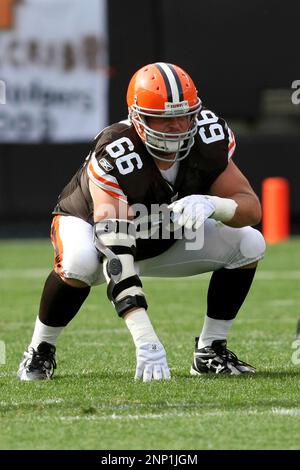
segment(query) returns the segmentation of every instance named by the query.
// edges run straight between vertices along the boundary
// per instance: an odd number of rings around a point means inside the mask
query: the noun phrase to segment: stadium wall
[[[127,113],[125,99],[127,85],[133,71],[145,63],[160,60],[178,63],[189,71],[198,85],[199,93],[205,104],[228,120],[243,122],[247,128],[247,132],[236,132],[237,143],[236,162],[246,174],[260,196],[262,179],[269,176],[284,176],[291,182],[291,204],[293,232],[300,233],[300,202],[295,192],[299,184],[300,164],[300,132],[291,132],[288,127],[281,129],[277,122],[273,130],[269,124],[267,131],[256,132],[257,122],[263,118],[261,97],[266,88],[273,89],[289,88],[293,80],[299,79],[295,52],[296,44],[295,33],[300,12],[300,4],[295,0],[288,0],[290,8],[282,9],[280,0],[267,0],[262,7],[261,1],[255,0],[239,6],[235,0],[203,2],[172,0],[147,0],[141,4],[140,0],[133,0],[129,3],[116,0],[108,0],[109,42],[109,123],[125,118]],[[51,211],[61,190],[87,155],[90,145],[85,142],[73,144],[52,144],[45,142],[38,144],[0,144],[0,237],[13,236],[47,236],[51,219]],[[279,34],[285,21],[290,25],[283,34]]]
[[[8,145],[1,147],[0,164],[0,237],[19,236],[48,236],[51,217],[51,212],[56,202],[57,196],[82,163],[89,151],[89,143],[75,144]],[[248,137],[237,136],[238,145],[235,157],[237,164],[246,175],[259,195],[261,194],[261,185],[264,178],[270,176],[284,176],[291,182],[291,205],[293,229],[293,233],[299,233],[300,205],[297,189],[299,184],[300,162],[298,158],[300,147],[300,137],[287,140],[279,136],[270,138],[266,136]]]

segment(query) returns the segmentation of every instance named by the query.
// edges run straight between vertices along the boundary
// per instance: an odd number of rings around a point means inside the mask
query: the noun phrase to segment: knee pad
[[[240,251],[243,256],[250,259],[257,258],[262,258],[265,252],[266,246],[264,238],[262,234],[258,230],[251,228],[253,227],[248,227],[247,230],[241,240],[240,245]]]
[[[79,247],[73,247],[70,249],[65,250],[63,257],[62,264],[62,272],[63,277],[76,279],[80,280],[84,282],[90,286],[93,285],[96,275],[99,269],[99,262],[98,255],[97,251],[91,249],[77,246]]]
[[[113,304],[119,316],[123,316],[127,311],[135,307],[140,307],[147,308],[147,303],[142,288],[142,284],[135,270],[134,261],[136,246],[134,224],[128,220],[108,219],[96,223],[94,227],[94,243],[101,256],[103,264],[103,272],[108,285],[107,290],[107,295],[109,299]]]

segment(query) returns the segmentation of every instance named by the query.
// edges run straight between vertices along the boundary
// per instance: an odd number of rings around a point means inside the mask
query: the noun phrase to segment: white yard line
[[[59,404],[64,402],[65,400],[61,398],[52,398],[48,399],[42,399],[34,400],[30,399],[27,401],[0,401],[0,407],[16,407],[32,405],[46,405]]]
[[[293,306],[300,305],[300,298],[299,300],[293,299],[274,299],[274,300],[263,302],[271,306],[276,307],[289,307]]]
[[[278,408],[272,408],[271,413],[277,415],[281,415],[296,416],[300,416],[300,409]]]
[[[0,269],[0,279],[5,279],[3,280],[10,279],[20,278],[25,279],[42,279],[46,277],[50,272],[51,271],[51,267],[48,268],[50,269]]]
[[[300,418],[300,408],[273,407],[269,409],[261,410],[255,408],[251,409],[219,410],[205,410],[193,411],[188,409],[196,406],[191,403],[178,403],[152,404],[141,403],[134,405],[111,405],[105,404],[94,404],[96,411],[103,413],[106,409],[109,414],[103,415],[104,414],[97,415],[97,414],[58,416],[48,416],[48,419],[52,419],[69,423],[81,421],[112,421],[116,420],[125,421],[148,420],[155,420],[183,418],[223,417],[229,417],[234,415],[243,416],[268,416],[272,415],[294,417]],[[66,402],[63,398],[54,398],[22,401],[0,401],[0,407],[20,407],[30,405],[54,405]],[[117,412],[129,410],[132,408],[147,409],[145,408],[155,409],[170,408],[165,412],[122,414]],[[44,421],[45,417],[35,416],[34,419]],[[182,408],[186,411],[180,411],[172,410],[172,408]],[[89,404],[93,405],[93,401],[87,400],[87,407]]]
[[[60,421],[66,422],[87,421],[112,421],[116,420],[125,421],[150,420],[155,420],[185,418],[221,417],[236,415],[241,416],[251,416],[249,415],[263,416],[270,415],[291,416],[300,417],[300,409],[277,408],[273,408],[269,410],[233,410],[228,410],[222,411],[218,410],[214,411],[184,412],[149,413],[141,414],[120,414],[114,413],[110,415],[100,416],[95,415],[73,416],[65,416],[55,417]]]
[[[80,328],[80,335],[99,335],[101,332],[101,337],[105,334],[123,334],[127,336],[128,335],[128,331],[124,328],[106,328],[102,326],[101,325],[101,329],[98,330],[96,329],[100,327],[96,324],[94,329],[90,329]],[[72,331],[68,332],[69,337],[70,336],[78,336],[78,331]]]
[[[6,280],[19,278],[24,279],[44,279],[48,275],[51,270],[51,267],[48,269],[0,269],[0,279]],[[270,281],[277,280],[300,280],[300,270],[289,271],[285,271],[279,270],[262,270],[258,271],[255,277],[256,280]],[[204,273],[204,274],[195,276],[180,278],[181,279],[185,279],[189,282],[193,280],[198,282],[199,280],[206,281],[210,278],[211,274],[209,273]],[[178,280],[179,278],[144,277],[145,282],[155,282],[159,279],[159,282],[164,281],[169,282]]]

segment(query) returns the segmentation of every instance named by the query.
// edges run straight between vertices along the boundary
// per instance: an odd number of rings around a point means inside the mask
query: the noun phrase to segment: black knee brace
[[[103,258],[103,265],[104,275],[108,284],[107,291],[108,298],[113,304],[119,316],[122,316],[129,310],[136,307],[142,307],[147,309],[147,303],[142,288],[142,284],[135,270],[134,261],[136,245],[134,231],[134,224],[128,220],[108,219],[96,223],[94,227],[94,243]]]

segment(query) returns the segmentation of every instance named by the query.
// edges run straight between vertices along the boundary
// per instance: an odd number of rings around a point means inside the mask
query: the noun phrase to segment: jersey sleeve
[[[117,165],[117,159],[112,157],[111,152],[107,152],[107,148],[111,147],[117,140],[124,129],[124,126],[117,125],[113,125],[103,130],[96,138],[93,151],[92,151],[88,161],[87,172],[89,179],[97,186],[111,196],[128,205],[126,190],[126,185],[124,188],[123,180]],[[115,153],[119,150],[117,148]]]
[[[114,124],[103,130],[96,142],[88,162],[88,177],[99,187],[113,197],[129,205],[136,203],[143,202],[145,198],[145,193],[149,188],[149,175],[151,176],[153,162],[146,153],[145,149],[132,125],[126,121],[122,121]]]
[[[206,149],[206,152],[212,154],[222,154],[227,162],[233,157],[236,148],[236,144],[234,134],[224,119],[218,116],[211,110],[205,108],[199,113],[198,120],[198,133],[203,145]]]
[[[104,157],[97,159],[95,151],[92,153],[88,163],[87,171],[89,179],[97,186],[104,190],[108,194],[126,204],[128,203],[127,198],[118,181],[117,177],[113,175],[112,170],[114,169],[110,162]]]
[[[228,137],[228,160],[230,160],[233,156],[235,152],[236,146],[235,137],[233,132],[227,125]]]

